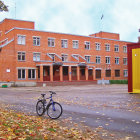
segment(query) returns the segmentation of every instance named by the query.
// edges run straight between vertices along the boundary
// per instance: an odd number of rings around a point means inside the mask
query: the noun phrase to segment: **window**
[[[73,40],[73,48],[77,49],[79,46],[79,41]]]
[[[48,38],[48,47],[55,47],[55,39],[53,38]]]
[[[85,42],[85,49],[88,50],[90,49],[90,42],[86,41]]]
[[[33,45],[36,46],[40,46],[40,37],[33,37]]]
[[[55,61],[55,54],[49,54],[49,56],[53,59],[51,60]]]
[[[128,77],[128,70],[125,70],[123,71],[124,77]]]
[[[86,62],[89,63],[90,63],[90,56],[85,56]]]
[[[123,46],[123,52],[126,53],[127,53],[127,46]]]
[[[25,35],[18,35],[17,40],[17,44],[21,45],[25,45],[26,37]]]
[[[68,60],[68,55],[66,54],[62,54],[62,60],[63,62],[67,62]]]
[[[35,69],[28,69],[28,78],[31,79],[35,79],[36,77],[36,73]]]
[[[115,64],[119,64],[119,57],[115,57]]]
[[[115,77],[120,77],[120,70],[115,70]]]
[[[25,61],[25,52],[18,52],[18,61]]]
[[[25,79],[25,75],[26,75],[25,69],[18,69],[18,79]]]
[[[123,58],[123,64],[126,65],[127,65],[127,58]]]
[[[106,59],[106,64],[110,64],[110,57],[107,56]]]
[[[64,48],[68,48],[68,40],[64,39],[66,40],[61,40],[61,47]]]
[[[110,44],[105,44],[105,49],[106,51],[110,51]]]
[[[114,51],[117,52],[119,52],[119,46],[117,45],[114,46]]]
[[[101,60],[101,57],[100,56],[96,56],[96,64],[100,64]]]
[[[106,77],[111,77],[111,70],[107,70],[105,71]]]
[[[95,43],[96,45],[96,50],[100,50],[100,43]]]
[[[33,53],[33,61],[40,61],[40,53]]]

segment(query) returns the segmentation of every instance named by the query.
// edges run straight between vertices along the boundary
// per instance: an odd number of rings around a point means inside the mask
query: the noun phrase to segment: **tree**
[[[4,12],[2,11],[8,12],[8,6],[7,6],[0,0],[0,12]]]

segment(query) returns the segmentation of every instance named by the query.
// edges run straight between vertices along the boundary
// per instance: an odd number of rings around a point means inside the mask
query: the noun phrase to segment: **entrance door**
[[[93,69],[88,69],[88,80],[93,80]]]
[[[53,80],[56,81],[60,81],[60,66],[54,66],[53,69]]]
[[[96,71],[96,79],[100,79],[101,77],[101,71],[102,70],[98,69]]]
[[[136,93],[140,93],[140,49],[132,49],[132,79],[133,83],[132,81],[133,88],[133,92]]]

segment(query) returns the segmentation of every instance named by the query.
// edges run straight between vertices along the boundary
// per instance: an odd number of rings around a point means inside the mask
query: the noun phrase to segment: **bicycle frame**
[[[50,99],[50,100],[46,108],[47,110],[47,108],[51,103],[53,107],[53,111],[55,111],[56,110],[54,104],[54,102],[52,98],[52,93],[51,96],[45,99]]]

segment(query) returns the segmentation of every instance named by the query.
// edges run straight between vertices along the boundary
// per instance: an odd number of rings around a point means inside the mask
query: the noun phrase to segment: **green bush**
[[[110,84],[128,84],[128,80],[110,80]]]

